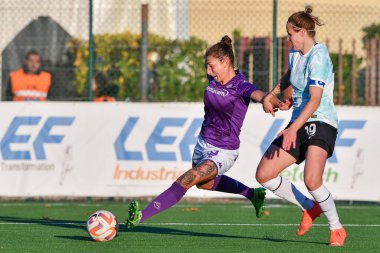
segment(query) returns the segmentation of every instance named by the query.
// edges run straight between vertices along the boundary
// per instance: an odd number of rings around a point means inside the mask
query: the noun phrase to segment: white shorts
[[[234,164],[239,155],[239,149],[233,150],[228,150],[219,148],[212,145],[208,143],[200,136],[198,136],[197,143],[195,147],[192,159],[193,165],[196,165],[205,160],[209,160],[213,161],[216,165],[218,169],[218,175],[222,175],[228,171]]]

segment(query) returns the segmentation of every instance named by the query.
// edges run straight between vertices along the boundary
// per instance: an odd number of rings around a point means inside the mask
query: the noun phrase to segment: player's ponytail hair
[[[212,56],[221,60],[226,56],[228,57],[232,66],[234,66],[234,55],[232,47],[232,39],[228,36],[226,35],[222,37],[221,41],[215,44],[206,50],[205,57],[206,59],[208,56]]]
[[[301,30],[302,28],[306,30],[311,37],[315,37],[316,33],[315,29],[316,25],[321,26],[324,24],[319,20],[319,18],[311,14],[312,13],[312,9],[310,6],[306,6],[305,11],[302,11],[294,13],[289,17],[287,22],[292,25],[293,29],[297,31]]]

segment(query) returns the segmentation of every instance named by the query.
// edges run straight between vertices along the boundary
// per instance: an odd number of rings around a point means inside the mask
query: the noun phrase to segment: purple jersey
[[[253,84],[249,83],[245,77],[238,71],[235,76],[229,82],[224,85],[222,85],[214,80],[211,80],[204,93],[204,107],[205,115],[200,134],[206,142],[219,148],[231,150],[239,149],[240,141],[239,137],[241,129],[249,104],[251,94],[257,89]]]

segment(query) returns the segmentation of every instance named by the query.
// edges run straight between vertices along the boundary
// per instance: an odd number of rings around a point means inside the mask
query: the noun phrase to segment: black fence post
[[[147,64],[148,48],[148,4],[144,4],[142,5],[141,14],[141,43],[140,54],[141,52],[140,61],[140,84],[141,102],[146,102],[147,100],[148,78],[148,68]]]
[[[89,45],[88,70],[88,101],[92,101],[93,94],[92,93],[92,83],[94,67],[94,60],[93,56],[94,52],[93,41],[93,0],[89,0]]]

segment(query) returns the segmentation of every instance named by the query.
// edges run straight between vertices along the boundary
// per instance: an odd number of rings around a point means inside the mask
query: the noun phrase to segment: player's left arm
[[[310,87],[309,91],[310,95],[310,99],[301,112],[297,119],[292,123],[290,127],[280,132],[278,135],[279,136],[283,135],[283,144],[282,148],[285,150],[290,150],[291,147],[296,148],[296,142],[297,132],[307,121],[313,114],[317,109],[319,107],[323,91],[323,89],[319,87]]]
[[[318,86],[310,86],[309,88],[309,92],[310,98],[298,117],[293,123],[294,126],[297,130],[301,128],[310,118],[317,109],[319,107],[321,100],[323,92],[323,88],[322,88]]]
[[[291,147],[296,148],[296,143],[297,131],[308,121],[313,114],[318,108],[320,104],[326,79],[330,70],[329,65],[330,64],[329,58],[324,58],[323,55],[316,54],[311,62],[310,66],[310,70],[308,83],[309,89],[309,100],[306,104],[297,118],[291,125],[289,128],[282,131],[277,136],[283,136],[283,140],[282,147],[285,150],[289,150]]]

